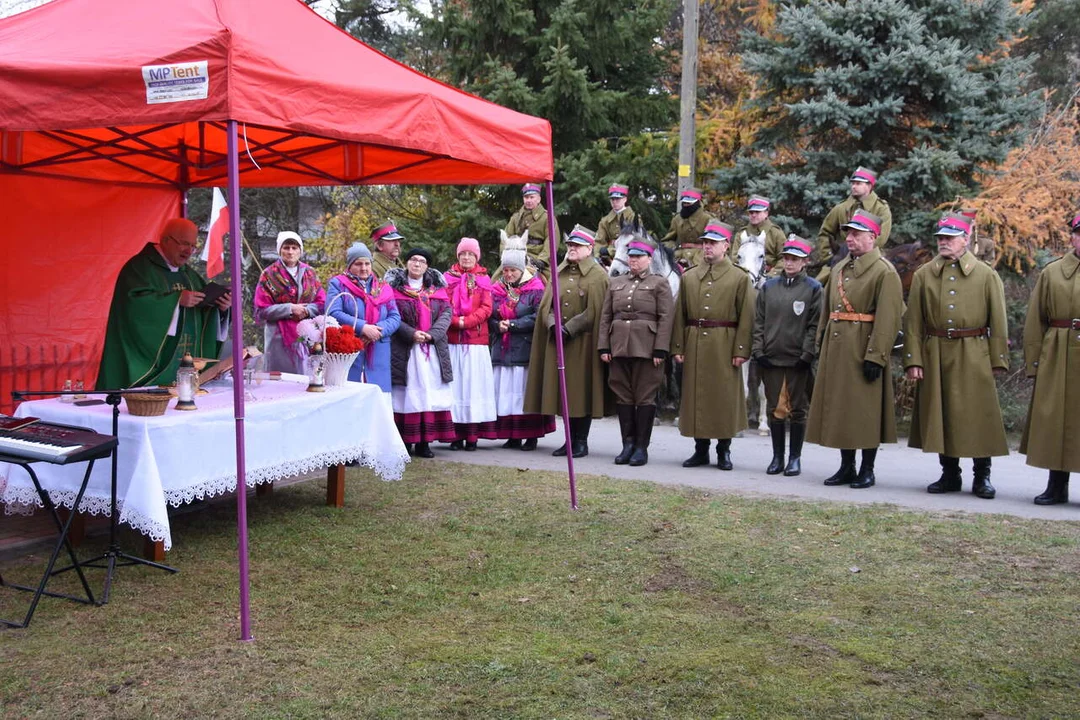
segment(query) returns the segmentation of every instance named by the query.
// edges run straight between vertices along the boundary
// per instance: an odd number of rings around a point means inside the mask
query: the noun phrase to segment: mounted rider
[[[737,257],[741,244],[755,239],[765,247],[765,274],[779,274],[783,271],[780,267],[781,256],[786,239],[786,233],[770,220],[771,202],[769,198],[758,195],[751,195],[746,206],[749,222],[736,233],[730,252],[733,258]]]
[[[818,243],[817,256],[813,269],[821,268],[816,277],[823,286],[827,286],[833,257],[845,247],[845,232],[843,226],[851,220],[857,211],[864,211],[880,218],[880,231],[875,242],[875,247],[881,249],[885,247],[891,231],[892,222],[891,211],[887,203],[877,195],[874,189],[879,178],[876,172],[861,166],[855,170],[850,180],[850,196],[832,208],[823,222],[818,234]]]
[[[636,216],[632,208],[628,206],[629,189],[627,185],[614,183],[607,189],[612,210],[599,221],[594,248],[594,257],[598,257],[605,266],[610,265],[610,261],[614,254],[614,245],[621,232],[622,227],[633,223]]]
[[[679,212],[672,218],[669,230],[660,242],[674,251],[676,262],[685,270],[700,264],[703,259],[701,236],[705,233],[705,227],[712,219],[705,211],[702,206],[703,193],[699,188],[687,188],[680,193]]]

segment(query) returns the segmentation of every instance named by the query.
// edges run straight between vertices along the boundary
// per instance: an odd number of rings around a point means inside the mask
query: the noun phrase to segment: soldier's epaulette
[[[896,273],[895,265],[882,254],[878,259],[883,262],[891,269]]]

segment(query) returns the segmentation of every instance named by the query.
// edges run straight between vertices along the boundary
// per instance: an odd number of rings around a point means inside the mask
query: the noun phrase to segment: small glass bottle
[[[76,393],[73,397],[75,401],[85,400],[87,396],[84,392],[84,384],[82,380],[75,381],[74,389]]]
[[[72,403],[74,399],[73,395],[69,394],[63,394],[59,396],[60,402],[67,403]],[[63,389],[64,393],[68,393],[73,390],[73,384],[71,379],[67,379],[64,384]]]

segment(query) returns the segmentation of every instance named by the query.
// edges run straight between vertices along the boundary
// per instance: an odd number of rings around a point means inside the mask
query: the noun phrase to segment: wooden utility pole
[[[684,0],[684,24],[682,69],[680,95],[681,104],[678,185],[679,191],[695,185],[695,123],[698,57],[698,26],[699,0]]]

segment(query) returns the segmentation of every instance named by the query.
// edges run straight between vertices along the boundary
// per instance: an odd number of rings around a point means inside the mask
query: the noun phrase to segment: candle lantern
[[[186,411],[195,410],[196,406],[194,400],[198,384],[198,378],[193,359],[190,353],[185,353],[181,360],[176,377],[176,385],[178,401],[174,409]]]
[[[306,361],[309,384],[307,388],[307,392],[325,392],[326,357],[321,343],[314,343]]]

